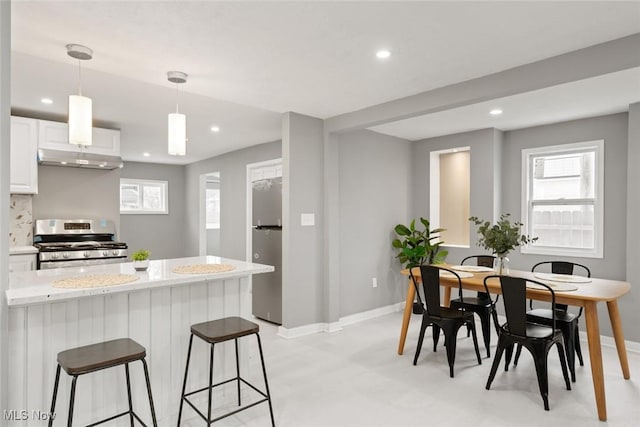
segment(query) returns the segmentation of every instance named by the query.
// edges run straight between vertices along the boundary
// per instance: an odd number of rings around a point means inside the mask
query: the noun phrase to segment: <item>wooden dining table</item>
[[[606,421],[607,415],[603,365],[597,305],[601,302],[606,303],[622,372],[624,379],[630,379],[630,373],[622,324],[617,300],[630,291],[630,283],[623,281],[589,278],[589,282],[577,283],[572,283],[574,289],[570,291],[554,291],[557,304],[564,304],[584,308],[590,362],[598,416],[601,421]],[[405,306],[398,347],[398,354],[403,355],[405,342],[415,296],[415,287],[410,276],[409,278]],[[475,272],[472,277],[461,279],[463,289],[473,291],[485,291],[484,284],[484,277],[495,274],[491,272]],[[451,289],[458,286],[457,277],[440,277],[440,284],[444,287],[443,302],[447,306],[451,298]],[[546,291],[534,289],[527,289],[527,297],[534,300],[550,301],[550,294]],[[533,272],[511,270],[509,275],[540,281]],[[490,293],[501,294],[499,280],[495,278],[489,280],[487,284]],[[411,270],[416,281],[420,282],[420,269],[416,267]],[[409,277],[409,270],[405,269],[401,273]],[[438,265],[447,268],[452,268],[447,265]]]

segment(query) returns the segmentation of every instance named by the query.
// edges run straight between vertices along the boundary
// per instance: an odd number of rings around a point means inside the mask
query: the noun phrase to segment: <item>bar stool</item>
[[[51,407],[51,413],[54,414],[61,368],[69,375],[73,377],[71,388],[71,393],[67,426],[72,425],[76,383],[79,376],[115,366],[124,365],[125,369],[128,398],[129,410],[92,424],[94,426],[126,415],[130,416],[131,427],[134,425],[134,418],[141,424],[146,427],[146,425],[133,410],[129,371],[129,363],[140,360],[143,365],[152,418],[153,426],[157,425],[147,365],[145,360],[146,354],[145,348],[136,342],[128,338],[123,338],[66,350],[58,353],[57,360],[58,364],[56,374]],[[48,427],[53,426],[53,419],[49,419]]]
[[[272,427],[275,427],[274,419],[264,360],[259,332],[259,325],[239,317],[229,317],[192,325],[188,351],[181,399],[179,409],[177,425],[180,426],[183,405],[186,401],[207,423],[207,425],[264,402],[268,402]],[[240,386],[241,382],[247,385],[261,395],[263,399],[232,411],[212,419],[212,394],[214,387],[237,381],[238,406],[241,406]],[[238,350],[238,338],[254,334],[257,339],[265,385],[266,393],[260,390],[240,377]],[[186,393],[186,385],[194,335],[198,337],[211,345],[209,367],[209,385],[200,389]],[[214,345],[220,343],[234,339],[235,346],[236,376],[232,378],[213,384],[213,377]],[[206,416],[186,397],[207,390],[208,390],[208,404]]]

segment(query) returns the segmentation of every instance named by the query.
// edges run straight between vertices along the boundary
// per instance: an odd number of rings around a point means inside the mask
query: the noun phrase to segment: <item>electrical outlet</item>
[[[378,286],[377,279],[378,278],[374,277],[372,279],[372,287],[375,288]]]

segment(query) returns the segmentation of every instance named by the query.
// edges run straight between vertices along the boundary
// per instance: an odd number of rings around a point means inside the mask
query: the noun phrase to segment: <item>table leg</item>
[[[615,341],[618,355],[624,379],[630,379],[630,373],[623,331],[617,301],[607,301],[609,316]]]
[[[590,360],[598,416],[601,421],[606,421],[607,417],[606,410],[606,400],[604,382],[603,363],[602,358],[597,307],[597,303],[593,301],[587,301],[584,306],[585,310],[586,325],[587,331]]]
[[[403,318],[398,347],[397,351],[399,355],[403,354],[406,337],[409,324],[412,313],[412,308],[415,295],[415,290],[414,285],[411,278],[409,278],[408,283],[408,287]]]
[[[448,307],[450,306],[451,296],[451,290],[452,288],[448,286],[445,286],[444,289],[443,302],[443,306]]]

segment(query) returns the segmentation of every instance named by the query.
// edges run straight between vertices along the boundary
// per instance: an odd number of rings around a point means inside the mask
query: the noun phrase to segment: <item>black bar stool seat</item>
[[[146,354],[146,349],[135,341],[128,338],[122,338],[62,351],[58,353],[57,360],[58,364],[57,368],[51,407],[51,413],[54,413],[56,403],[61,367],[69,375],[73,377],[71,389],[71,394],[69,407],[68,426],[72,425],[76,385],[77,378],[82,375],[121,365],[125,366],[126,381],[128,394],[129,410],[92,424],[94,426],[126,415],[130,415],[130,421],[132,426],[134,418],[145,427],[146,425],[133,410],[130,384],[129,363],[140,360],[143,365],[152,418],[153,426],[157,426],[147,365],[145,360]],[[53,419],[49,419],[49,426],[53,426]]]
[[[221,319],[197,324],[191,326],[191,332],[203,340],[209,343],[219,343],[249,335],[259,332],[259,325],[239,317],[229,317]]]
[[[183,405],[185,401],[209,425],[217,421],[262,403],[267,402],[269,406],[270,415],[272,427],[275,425],[263,354],[259,332],[259,325],[239,317],[229,317],[192,325],[188,351],[187,355],[182,393],[179,409],[177,425],[180,426]],[[250,335],[255,335],[257,339],[265,386],[265,392],[259,389],[242,378],[240,374],[238,347],[238,339]],[[209,363],[209,385],[194,391],[186,392],[186,387],[191,353],[194,335],[211,345]],[[236,376],[216,383],[213,382],[213,366],[215,345],[234,339],[235,348]],[[236,382],[238,408],[212,419],[212,411],[213,389],[224,384]],[[240,383],[247,385],[263,398],[242,407]],[[208,391],[208,405],[206,415],[195,406],[187,397],[204,391]]]

